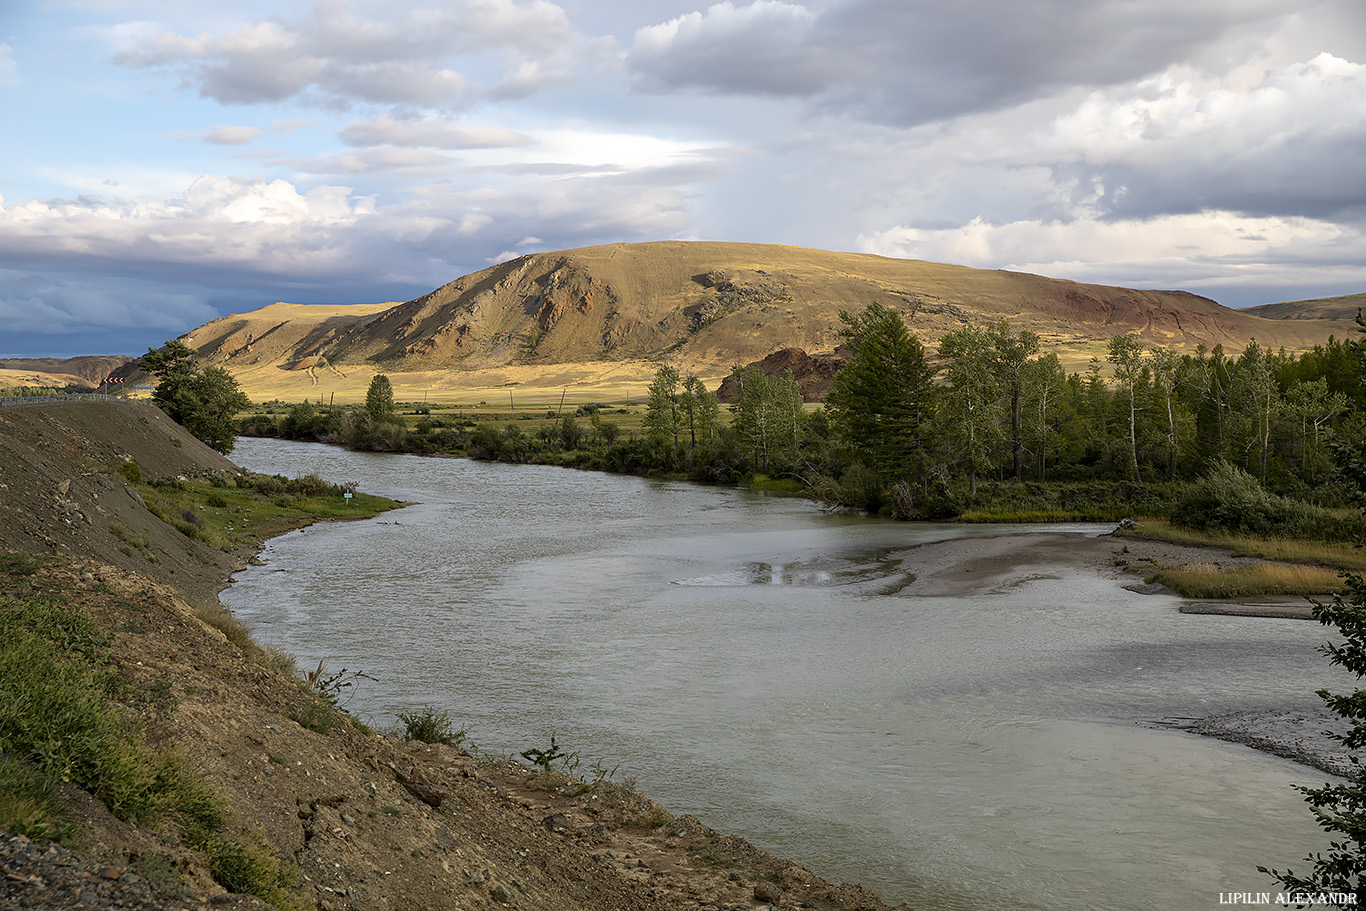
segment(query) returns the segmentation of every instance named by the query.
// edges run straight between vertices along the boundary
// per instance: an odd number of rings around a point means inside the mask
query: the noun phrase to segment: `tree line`
[[[412,430],[396,416],[388,379],[377,375],[363,408],[326,411],[304,402],[278,417],[257,416],[243,428],[246,433],[339,443],[363,450],[461,453],[477,458],[681,477],[732,484],[760,476],[779,479],[828,501],[908,518],[952,517],[986,503],[1017,499],[1025,510],[1050,504],[1063,511],[1102,500],[1116,511],[1169,512],[1173,491],[1226,462],[1272,491],[1328,507],[1349,502],[1362,475],[1361,440],[1366,439],[1366,388],[1361,341],[1330,339],[1303,355],[1269,350],[1254,341],[1235,354],[1217,346],[1181,353],[1119,334],[1080,371],[1069,372],[1035,332],[1013,328],[1008,321],[962,327],[944,335],[932,353],[909,329],[899,312],[875,302],[856,314],[841,312],[841,336],[849,355],[820,409],[808,410],[792,373],[769,377],[755,365],[733,368],[735,398],[727,413],[698,376],[662,365],[651,380],[641,430],[624,432],[601,405],[585,405],[532,429],[515,422],[484,423],[421,416]]]

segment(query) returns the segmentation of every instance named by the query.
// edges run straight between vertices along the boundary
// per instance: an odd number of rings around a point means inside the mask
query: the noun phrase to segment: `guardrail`
[[[0,396],[0,407],[24,405],[45,404],[78,401],[90,401],[120,403],[131,401],[122,397],[111,395],[95,393],[72,393],[53,395],[4,398]]]

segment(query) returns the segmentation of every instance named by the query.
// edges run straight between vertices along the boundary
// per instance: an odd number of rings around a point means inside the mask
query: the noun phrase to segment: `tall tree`
[[[394,395],[392,385],[387,375],[377,374],[372,378],[367,391],[365,409],[370,418],[375,421],[386,422],[393,418],[395,410]]]
[[[1219,344],[1209,350],[1202,344],[1197,346],[1189,381],[1199,394],[1199,402],[1196,412],[1196,449],[1202,461],[1207,464],[1230,456],[1229,437],[1229,402],[1228,391],[1232,382],[1232,365]]]
[[[956,445],[958,461],[966,470],[970,497],[976,497],[977,473],[991,469],[991,450],[1000,433],[999,418],[1002,404],[995,375],[992,341],[988,331],[978,327],[967,327],[946,334],[941,339],[938,354],[943,363],[946,382],[944,405],[940,412],[948,442]]]
[[[1149,349],[1148,362],[1151,370],[1155,403],[1161,417],[1161,447],[1166,456],[1168,481],[1176,481],[1179,455],[1188,423],[1187,414],[1177,395],[1185,374],[1182,358],[1170,349],[1156,347]]]
[[[1115,379],[1124,398],[1127,415],[1128,431],[1127,443],[1129,467],[1134,481],[1141,482],[1137,453],[1138,449],[1137,414],[1139,407],[1138,385],[1143,374],[1142,346],[1132,337],[1121,335],[1112,338],[1109,343],[1107,359],[1113,366]]]
[[[1230,402],[1239,421],[1240,435],[1246,451],[1255,456],[1259,480],[1266,484],[1270,456],[1273,425],[1281,409],[1281,395],[1267,351],[1252,340],[1238,359],[1230,391]]]
[[[1012,331],[1008,320],[1002,319],[990,329],[990,335],[994,351],[994,360],[998,381],[1005,387],[1010,413],[1013,475],[1018,482],[1023,478],[1022,456],[1024,447],[1021,408],[1025,368],[1030,358],[1039,351],[1039,336],[1030,330]]]
[[[1038,481],[1047,479],[1048,453],[1056,433],[1054,429],[1055,417],[1064,400],[1067,378],[1057,354],[1050,352],[1027,362],[1023,372],[1024,403],[1023,436],[1033,447]]]
[[[857,316],[841,310],[841,335],[851,354],[845,366],[836,374],[825,407],[840,438],[885,481],[918,475],[924,468],[926,447],[925,434],[932,415],[933,370],[926,362],[923,345],[908,331],[900,313],[874,301]]]
[[[800,389],[790,369],[778,377],[768,377],[758,366],[735,368],[738,390],[736,401],[731,407],[733,413],[732,428],[746,449],[753,464],[766,473],[795,456],[804,414]]]
[[[644,427],[648,435],[660,441],[671,441],[676,447],[679,441],[680,422],[679,411],[679,393],[681,378],[677,369],[666,365],[659,367],[649,387]]]
[[[159,381],[153,391],[153,401],[173,420],[180,424],[195,437],[220,453],[229,454],[235,446],[237,426],[236,415],[252,404],[233,376],[222,367],[212,366],[201,369],[195,365],[195,352],[182,342],[171,340],[160,350],[150,350],[140,360],[140,367],[159,376]]]
[[[708,446],[714,441],[719,419],[719,404],[715,393],[708,390],[700,378],[690,373],[684,382],[682,391],[679,397],[683,420],[688,429],[691,448],[695,449],[700,439]]]

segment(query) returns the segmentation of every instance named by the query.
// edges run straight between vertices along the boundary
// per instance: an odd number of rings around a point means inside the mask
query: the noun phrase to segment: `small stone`
[[[511,903],[513,897],[510,891],[504,885],[496,884],[490,891],[491,897],[497,902],[504,904]]]
[[[345,825],[352,826],[356,825],[356,820],[348,814],[341,814],[341,820]]]
[[[141,881],[141,879],[137,874],[131,873],[127,873],[122,877],[122,881],[129,884],[135,884]]]
[[[756,884],[753,889],[753,896],[756,901],[767,904],[773,904],[778,902],[781,898],[781,894],[778,888],[774,884],[761,882]]]
[[[470,881],[475,884],[483,884],[486,880],[486,875],[481,871],[477,871],[470,876]]]
[[[82,891],[80,894],[80,899],[84,902],[93,905],[97,904],[99,902],[99,898],[95,893],[88,891]]]
[[[98,874],[102,879],[114,881],[120,880],[122,876],[121,872],[116,868],[112,866],[105,866],[99,870]]]

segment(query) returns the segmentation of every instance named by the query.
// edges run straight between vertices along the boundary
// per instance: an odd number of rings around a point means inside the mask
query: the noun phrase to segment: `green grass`
[[[752,489],[772,492],[800,494],[806,493],[809,489],[807,485],[798,479],[789,477],[779,478],[772,478],[759,472],[751,477],[748,486]]]
[[[0,589],[14,593],[0,597],[0,694],[0,820],[0,825],[36,839],[70,841],[80,835],[65,816],[59,793],[64,782],[79,786],[103,801],[116,816],[133,823],[177,822],[190,846],[200,851],[218,881],[233,891],[253,893],[283,908],[297,907],[291,894],[293,872],[278,863],[257,834],[233,834],[226,798],[190,772],[183,755],[175,749],[152,747],[119,699],[132,702],[143,695],[127,692],[108,653],[111,636],[99,628],[76,594],[50,579],[36,576],[32,561],[10,553],[0,558]]]
[[[958,517],[958,521],[969,523],[1049,523],[1072,522],[1116,522],[1128,513],[1123,508],[1095,507],[1083,507],[1073,508],[1051,507],[1030,508],[1008,507],[995,508],[988,506],[966,510]]]
[[[140,483],[134,484],[151,512],[189,538],[226,550],[253,545],[265,539],[318,520],[369,518],[401,504],[383,497],[357,492],[348,501],[343,495],[344,488],[328,484],[312,476],[291,480],[269,476],[253,475],[246,478],[214,483],[206,481]]]

